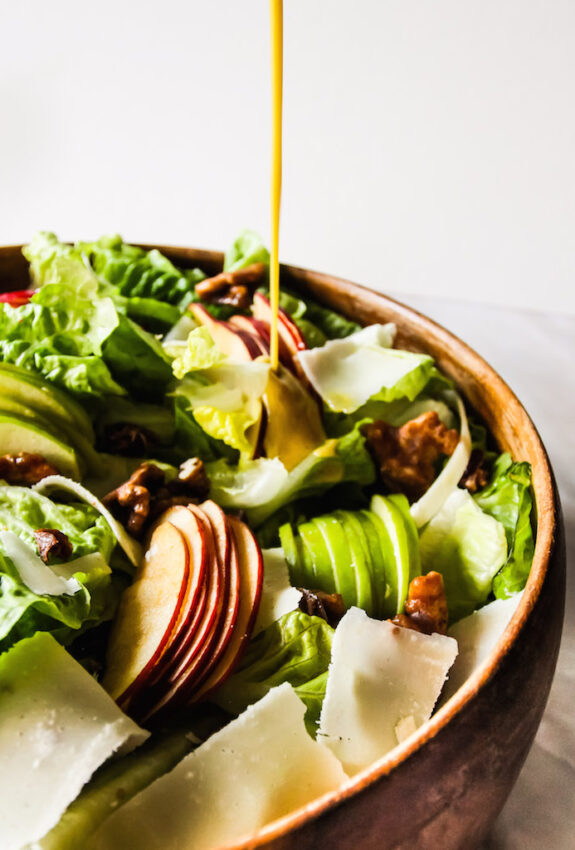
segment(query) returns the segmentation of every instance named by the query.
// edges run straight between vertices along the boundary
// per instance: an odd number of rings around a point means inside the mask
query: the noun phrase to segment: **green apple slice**
[[[419,536],[416,524],[411,515],[409,503],[408,499],[402,494],[394,494],[387,497],[401,512],[405,525],[408,539],[409,557],[410,561],[409,580],[421,575],[421,563],[419,541]]]
[[[348,541],[341,523],[334,516],[327,515],[320,517],[316,517],[312,521],[322,533],[329,556],[335,580],[335,592],[341,594],[345,608],[357,605],[356,575],[352,563],[352,557]]]
[[[369,510],[360,510],[357,515],[367,543],[369,554],[369,565],[371,573],[374,610],[374,616],[382,616],[385,609],[386,599],[389,593],[386,577],[386,563],[390,564],[392,556],[391,540],[378,516]],[[387,554],[384,554],[384,543]]]
[[[349,545],[352,561],[352,565],[356,574],[357,605],[372,616],[374,612],[374,602],[372,586],[372,575],[368,565],[370,561],[370,555],[367,541],[363,533],[362,526],[356,514],[350,511],[336,511],[334,515],[341,521]]]
[[[293,529],[290,523],[286,523],[279,528],[280,542],[289,568],[290,580],[293,586],[302,586],[302,582],[304,578],[302,567],[302,559],[298,550],[296,539]]]
[[[402,512],[397,506],[387,498],[376,494],[371,501],[370,510],[380,518],[390,538],[393,558],[390,563],[386,562],[386,576],[390,589],[390,593],[386,601],[384,616],[394,616],[402,611],[409,585],[410,575],[409,540]]]
[[[91,443],[95,439],[90,418],[80,405],[71,397],[53,385],[25,369],[10,364],[0,363],[0,396],[10,398],[32,408],[57,426],[66,425],[81,432]]]
[[[335,588],[335,579],[329,553],[322,534],[317,526],[312,522],[305,522],[298,526],[298,532],[309,554],[312,566],[312,574],[309,579],[306,586],[311,589],[321,589],[327,592],[333,592]]]
[[[48,431],[43,429],[30,420],[7,415],[0,415],[0,455],[27,452],[41,455],[64,475],[79,480],[80,474],[77,457],[75,451]]]

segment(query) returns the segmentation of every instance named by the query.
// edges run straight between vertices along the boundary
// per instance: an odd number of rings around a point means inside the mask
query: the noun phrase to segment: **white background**
[[[340,274],[387,291],[441,296],[575,313],[575,2],[564,0],[285,0],[286,33],[285,152],[282,260]],[[179,0],[82,3],[77,0],[0,0],[0,244],[26,240],[39,228],[55,230],[62,238],[90,238],[118,230],[128,239],[222,248],[246,225],[268,234],[269,100],[268,0]]]

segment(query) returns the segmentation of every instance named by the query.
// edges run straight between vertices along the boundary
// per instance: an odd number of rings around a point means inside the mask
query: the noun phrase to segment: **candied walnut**
[[[459,441],[459,435],[456,429],[447,429],[435,411],[429,411],[397,428],[382,421],[377,421],[363,426],[362,431],[366,438],[366,443],[379,469],[381,480],[390,491],[403,493],[412,501],[419,499],[433,482],[436,474],[435,464],[441,455],[451,456]]]
[[[52,558],[59,558],[63,560],[68,560],[72,554],[73,548],[67,535],[63,532],[56,529],[38,529],[33,532],[34,537],[36,541],[40,557],[46,564]]]
[[[59,474],[59,470],[51,464],[41,455],[24,452],[16,454],[6,454],[0,457],[0,478],[12,485],[23,486],[31,486],[37,483],[47,476]]]
[[[303,594],[299,603],[300,610],[311,616],[316,616],[322,618],[332,626],[336,626],[345,613],[345,609],[341,594],[335,593],[329,594],[319,590],[315,590],[296,588]]]
[[[195,291],[201,301],[209,303],[226,304],[241,309],[246,309],[250,306],[254,289],[264,280],[267,266],[263,263],[256,263],[232,272],[223,272],[215,276],[204,280],[197,284]]]
[[[104,429],[103,448],[107,451],[114,454],[120,454],[131,457],[140,457],[147,454],[158,445],[158,440],[152,432],[145,428],[131,423],[117,422],[109,425]]]
[[[134,537],[142,537],[148,524],[170,507],[177,505],[185,505],[203,500],[207,495],[210,485],[202,461],[197,458],[192,458],[181,465],[178,476],[166,482],[165,471],[152,463],[141,464],[132,474],[128,480],[104,497],[103,502]]]
[[[475,493],[487,485],[489,476],[485,464],[485,457],[483,451],[479,449],[473,449],[467,466],[459,483],[459,485],[465,488],[471,493]]]
[[[399,614],[391,620],[394,624],[428,634],[436,633],[445,634],[447,630],[448,618],[448,611],[442,575],[434,570],[425,575],[414,578],[410,583],[403,614]]]

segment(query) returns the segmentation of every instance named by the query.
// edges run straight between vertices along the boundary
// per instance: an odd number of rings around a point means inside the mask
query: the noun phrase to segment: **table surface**
[[[457,301],[415,297],[407,299],[403,296],[403,301],[434,319],[465,340],[495,368],[514,390],[532,417],[547,448],[559,487],[567,533],[567,600],[563,638],[557,669],[548,704],[534,744],[516,785],[482,850],[539,850],[551,847],[562,850],[575,846],[575,714],[572,707],[575,694],[575,589],[569,573],[575,566],[575,397],[572,375],[575,352],[575,317],[550,313],[532,312],[466,304]]]

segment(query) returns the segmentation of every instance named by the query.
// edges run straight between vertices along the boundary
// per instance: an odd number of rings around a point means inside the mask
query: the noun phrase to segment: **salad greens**
[[[196,289],[207,276],[201,269],[180,268],[157,250],[128,245],[117,235],[69,246],[50,233],[39,233],[26,248],[34,292],[0,302],[0,654],[39,632],[48,632],[99,677],[111,620],[117,625],[143,574],[136,561],[162,572],[149,541],[169,509],[200,505],[185,515],[201,536],[210,527],[204,554],[222,571],[233,548],[237,562],[236,590],[250,552],[253,582],[259,548],[281,545],[279,574],[263,591],[276,619],[250,639],[260,598],[254,590],[254,609],[236,660],[222,679],[208,677],[202,704],[213,725],[228,722],[287,682],[305,705],[306,730],[315,739],[326,702],[341,612],[360,607],[367,635],[375,621],[389,619],[429,636],[498,599],[516,596],[526,584],[534,552],[530,464],[497,452],[482,424],[468,417],[462,400],[428,355],[395,349],[395,325],[372,325],[364,328],[298,292],[280,292],[282,367],[274,374],[269,364],[269,324],[264,323],[269,253],[257,234],[243,230],[225,255],[224,275]],[[112,809],[178,762],[192,746],[180,734],[155,740],[127,760],[106,765],[38,847],[71,847],[85,841]],[[122,709],[130,692],[141,718],[161,693],[160,675],[147,680],[141,676],[117,698]],[[420,579],[434,580],[444,621],[431,617],[416,588]],[[170,513],[169,552],[194,554],[176,513]],[[313,614],[292,608],[294,587],[314,596]],[[190,646],[173,650],[158,645],[157,656],[179,666]],[[234,302],[234,274],[247,269],[256,276]],[[185,727],[193,692],[174,700]],[[257,287],[261,312],[248,306]],[[43,550],[39,533],[57,541]],[[191,577],[194,565],[190,560],[181,573]],[[295,444],[295,454],[283,454],[285,444]],[[211,588],[228,587],[220,575]],[[69,547],[57,548],[58,534]]]

